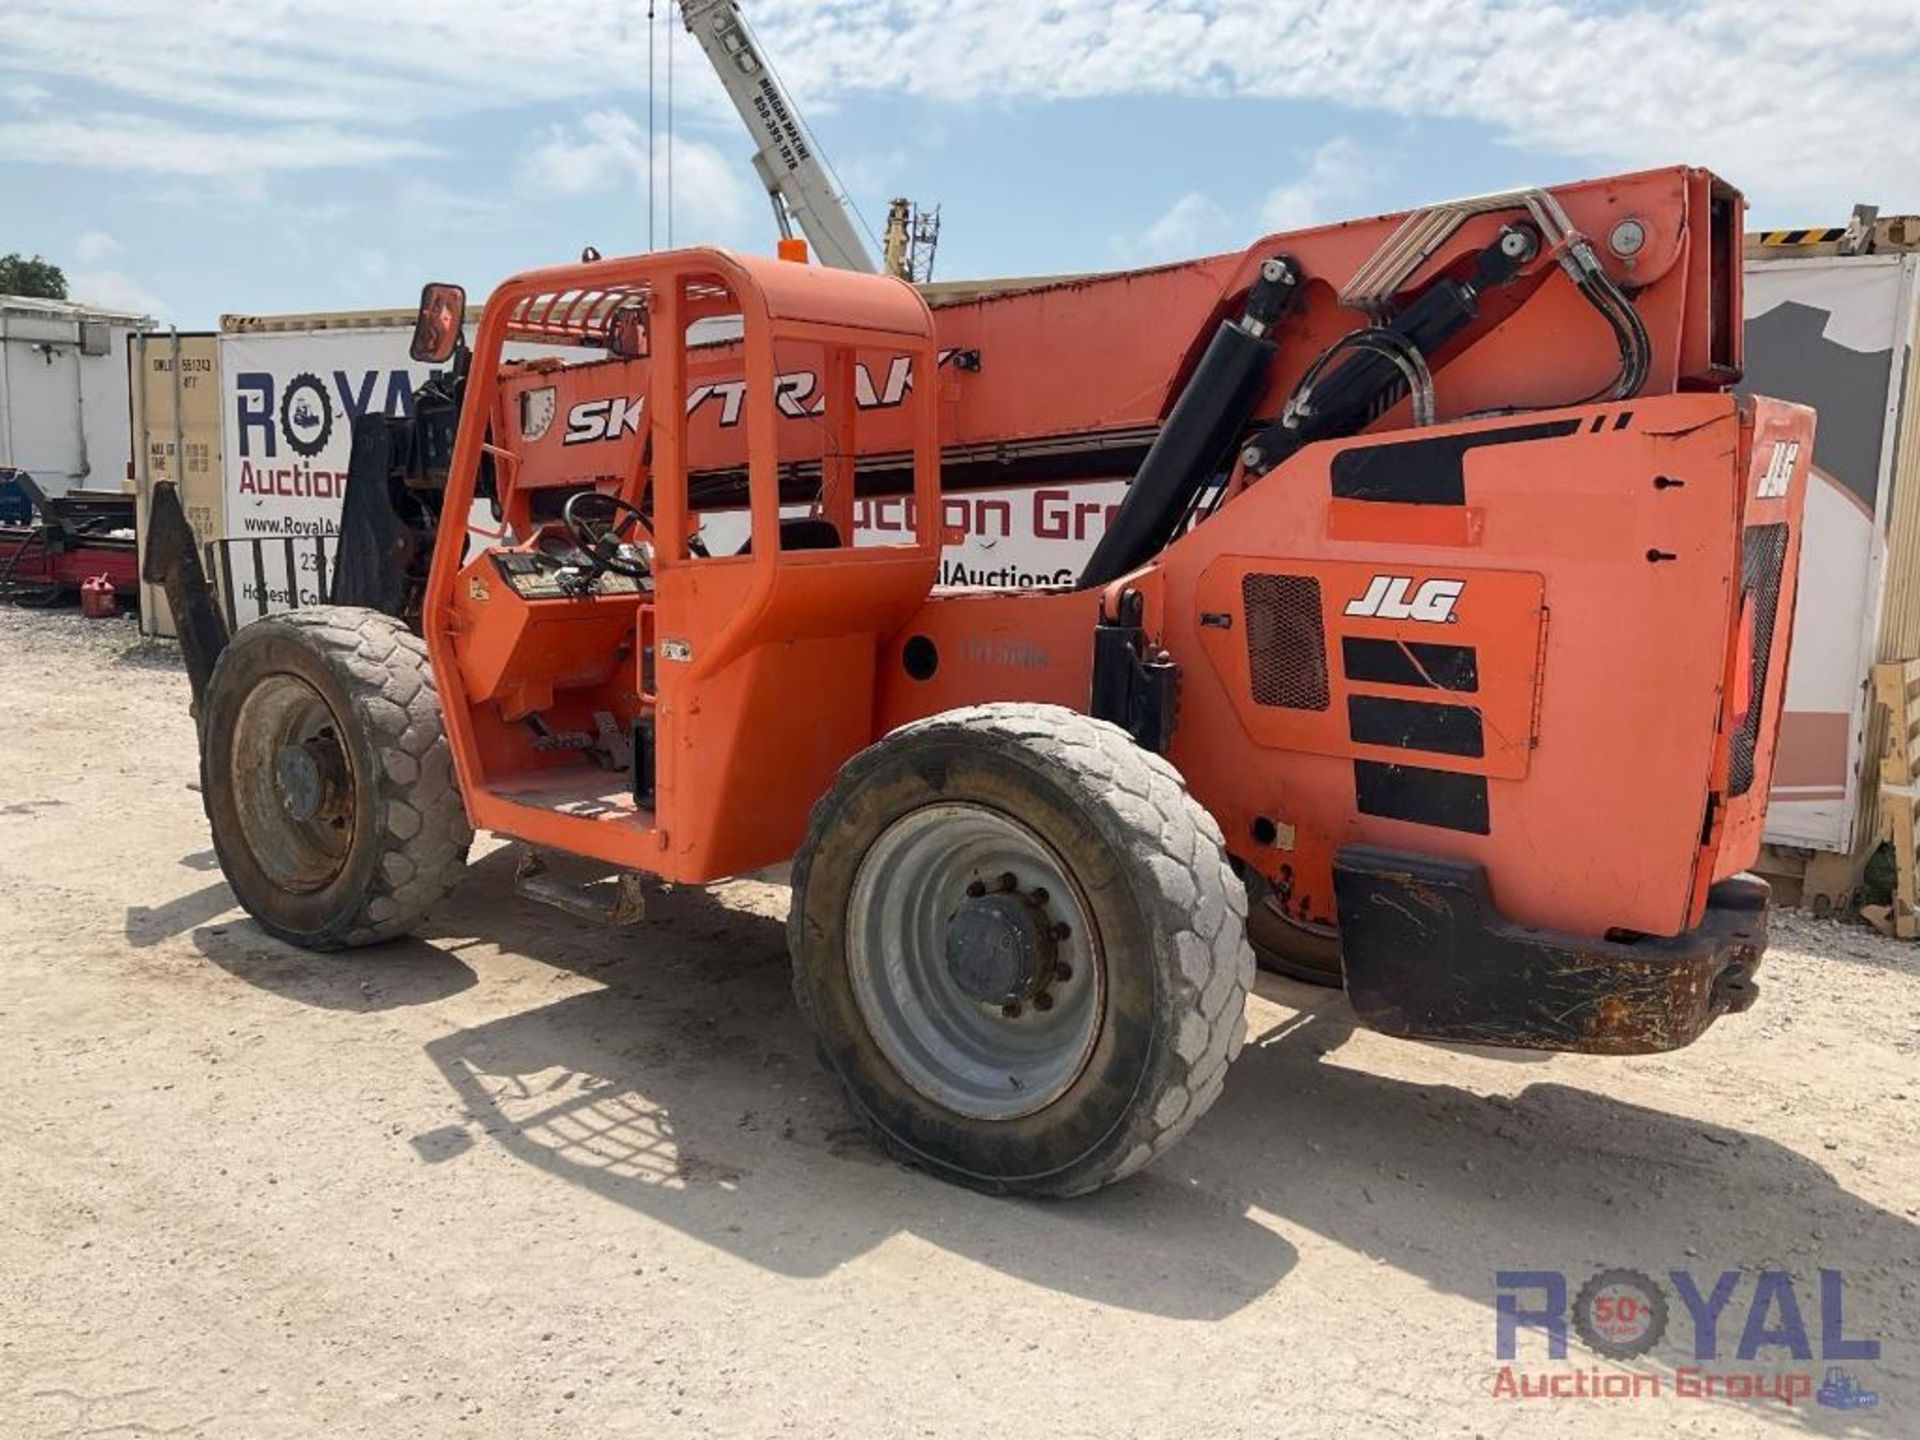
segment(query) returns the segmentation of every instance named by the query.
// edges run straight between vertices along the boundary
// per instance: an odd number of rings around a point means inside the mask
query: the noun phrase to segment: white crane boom
[[[853,216],[826,167],[809,142],[796,109],[756,47],[735,0],[679,0],[684,24],[698,41],[758,147],[752,161],[771,198],[781,235],[790,236],[796,223],[822,264],[837,268],[871,272],[877,269]]]

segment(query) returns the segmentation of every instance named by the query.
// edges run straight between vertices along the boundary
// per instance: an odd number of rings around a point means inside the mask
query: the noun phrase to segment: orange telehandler
[[[268,932],[314,950],[367,945],[406,933],[459,880],[473,826],[523,841],[525,886],[556,899],[549,855],[586,856],[621,873],[609,914],[632,914],[634,874],[696,884],[792,861],[790,938],[799,1006],[856,1111],[891,1153],[993,1192],[1073,1195],[1130,1173],[1168,1147],[1214,1100],[1245,1032],[1250,905],[1261,946],[1343,984],[1361,1024],[1411,1038],[1621,1054],[1678,1048],[1753,998],[1768,892],[1752,878],[1784,681],[1813,415],[1767,398],[1741,398],[1740,197],[1706,171],[1672,168],[1265,237],[1247,250],[1149,270],[927,298],[902,281],[702,248],[602,259],[514,275],[492,292],[468,350],[458,288],[426,287],[414,353],[441,365],[410,418],[358,422],[332,603],[226,632],[164,496],[148,563],[169,588],[196,684],[205,806],[236,897]],[[938,588],[944,498],[964,488],[1131,477],[1079,583],[1022,592]],[[855,507],[889,507],[897,527],[856,537]]]

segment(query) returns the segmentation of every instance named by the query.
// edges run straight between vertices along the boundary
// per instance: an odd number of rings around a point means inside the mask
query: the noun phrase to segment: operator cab
[[[442,530],[428,587],[423,622],[473,823],[529,841],[680,879],[705,880],[779,861],[797,847],[792,805],[769,803],[769,786],[817,795],[871,732],[879,641],[927,597],[938,565],[938,484],[933,387],[911,385],[935,366],[931,317],[916,292],[892,280],[704,250],[585,262],[510,279],[488,301],[467,369],[445,513],[462,515],[490,478],[494,543],[462,559],[458,526]],[[903,544],[853,545],[855,459],[911,493],[916,522]],[[464,296],[433,285],[423,296],[416,358],[442,361],[458,347]],[[510,341],[540,349],[507,359]]]

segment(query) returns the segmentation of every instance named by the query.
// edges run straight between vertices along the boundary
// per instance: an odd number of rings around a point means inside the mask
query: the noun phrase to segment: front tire
[[[899,729],[853,759],[815,809],[796,867],[789,929],[799,1006],[860,1117],[888,1153],[959,1183],[990,1192],[1064,1197],[1090,1191],[1135,1171],[1169,1148],[1213,1103],[1245,1034],[1244,1004],[1254,967],[1245,932],[1245,891],[1228,866],[1218,825],[1187,792],[1177,771],[1113,726],[1056,706],[1000,703],[953,711]]]
[[[203,799],[222,869],[242,906],[270,934],[308,949],[327,951],[378,943],[410,932],[462,874],[472,834],[456,784],[435,688],[423,643],[396,619],[376,611],[330,606],[295,610],[241,628],[219,658],[206,692],[202,774]]]

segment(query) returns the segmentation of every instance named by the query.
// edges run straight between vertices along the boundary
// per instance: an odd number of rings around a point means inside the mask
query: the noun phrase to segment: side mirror
[[[409,352],[412,359],[421,363],[443,363],[452,356],[462,336],[466,296],[462,286],[444,282],[431,282],[423,287],[414,331]]]
[[[610,353],[620,358],[642,358],[649,353],[647,326],[647,313],[644,306],[631,304],[621,308],[610,318],[607,346]]]

